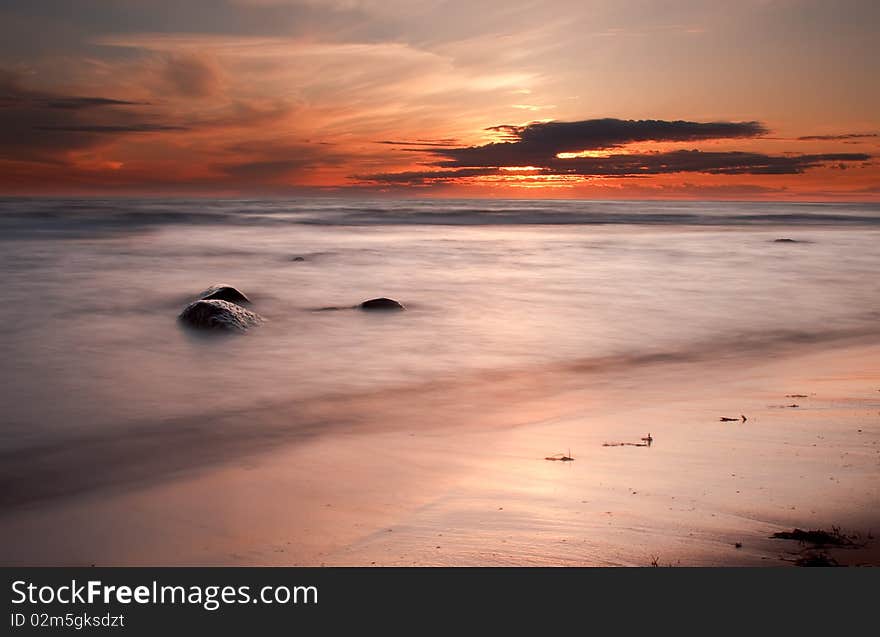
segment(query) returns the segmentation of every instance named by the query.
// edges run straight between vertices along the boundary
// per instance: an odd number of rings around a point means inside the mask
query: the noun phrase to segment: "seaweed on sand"
[[[792,562],[797,566],[842,566],[839,562],[825,550],[825,548],[833,550],[862,548],[867,545],[867,541],[863,541],[860,534],[847,535],[837,526],[831,526],[831,532],[819,529],[811,530],[804,530],[797,528],[793,530],[774,533],[770,538],[793,540],[799,542],[802,548],[795,555],[794,559],[780,558],[786,561]],[[870,533],[867,540],[871,539]]]
[[[794,540],[804,544],[812,544],[816,546],[834,546],[838,547],[855,546],[854,538],[844,534],[839,527],[833,526],[831,532],[819,529],[813,530],[804,530],[796,528],[792,531],[775,532],[771,537],[777,539],[785,539]]]
[[[646,442],[642,443],[620,442],[610,443],[607,442],[602,445],[604,447],[632,446],[637,447],[647,447],[651,446]]]
[[[810,550],[794,560],[794,565],[801,567],[838,567],[842,565],[825,552]]]

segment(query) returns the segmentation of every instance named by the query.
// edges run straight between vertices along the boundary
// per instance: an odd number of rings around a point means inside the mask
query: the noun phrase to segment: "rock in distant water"
[[[199,298],[203,300],[220,300],[238,304],[245,303],[250,303],[250,299],[237,289],[231,286],[223,284],[217,284],[210,287],[199,295]]]
[[[363,302],[359,305],[360,309],[367,310],[404,310],[405,308],[402,304],[395,300],[383,297],[379,298],[371,299]]]
[[[789,238],[781,238],[773,240],[776,243],[795,243],[799,241]]]
[[[199,329],[237,331],[244,331],[259,324],[264,320],[260,316],[233,303],[223,300],[198,300],[187,306],[177,318],[187,326]]]

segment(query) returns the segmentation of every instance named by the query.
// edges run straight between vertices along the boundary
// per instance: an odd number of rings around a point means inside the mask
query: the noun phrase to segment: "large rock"
[[[257,314],[228,301],[212,299],[213,300],[199,300],[192,303],[183,310],[178,318],[183,324],[193,328],[210,330],[243,331],[262,323],[263,319]]]
[[[245,295],[234,287],[224,284],[217,284],[210,287],[199,295],[199,298],[203,300],[220,300],[238,304],[246,303],[250,303],[250,299]]]
[[[379,298],[371,299],[361,303],[358,307],[363,310],[404,310],[405,308],[402,304],[395,300],[383,297]]]

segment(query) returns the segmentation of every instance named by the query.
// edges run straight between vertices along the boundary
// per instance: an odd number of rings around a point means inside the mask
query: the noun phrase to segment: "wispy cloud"
[[[145,123],[133,123],[131,124],[109,125],[90,124],[76,125],[52,125],[34,126],[32,130],[43,131],[74,132],[97,133],[141,133],[189,130],[183,126]]]
[[[833,141],[856,140],[875,138],[880,137],[880,134],[876,133],[844,133],[846,134],[826,135],[810,135],[797,137],[796,139],[800,141]]]
[[[70,95],[28,88],[23,83],[20,75],[6,72],[0,74],[0,158],[12,161],[40,161],[54,164],[66,162],[66,153],[96,147],[116,135],[132,133],[154,133],[187,130],[186,126],[176,123],[156,121],[147,103],[106,97]]]

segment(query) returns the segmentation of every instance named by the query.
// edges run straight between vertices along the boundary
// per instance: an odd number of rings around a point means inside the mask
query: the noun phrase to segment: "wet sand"
[[[716,360],[665,360],[617,369],[548,368],[541,373],[496,372],[396,390],[270,406],[260,412],[228,413],[143,429],[139,435],[81,440],[4,458],[0,539],[2,564],[193,565],[675,565],[787,565],[800,553],[797,542],[769,538],[775,531],[837,527],[863,536],[865,548],[830,551],[840,563],[880,564],[877,542],[867,537],[880,531],[880,346],[840,342],[831,347],[768,351],[760,357],[731,354]],[[608,446],[604,443],[637,442],[651,432],[651,447]],[[548,462],[545,456],[570,450],[574,462]],[[719,422],[744,413],[747,422]]]

